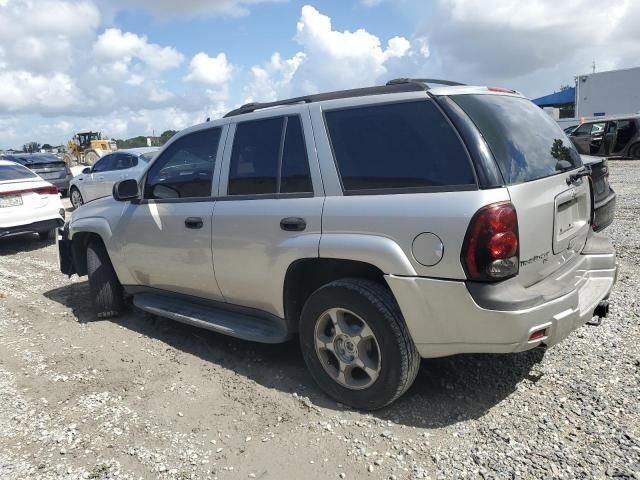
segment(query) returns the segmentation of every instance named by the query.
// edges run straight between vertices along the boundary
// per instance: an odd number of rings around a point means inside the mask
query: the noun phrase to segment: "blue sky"
[[[596,10],[588,0],[539,0],[524,2],[517,0],[331,0],[327,1],[267,0],[41,0],[0,0],[0,148],[18,147],[30,140],[55,144],[66,142],[76,130],[97,129],[116,139],[187,127],[209,116],[216,117],[247,101],[268,101],[299,94],[384,83],[388,79],[401,76],[448,78],[472,84],[514,87],[531,97],[541,96],[573,82],[574,75],[590,71],[593,60],[599,70],[638,66],[640,2],[625,0],[602,0]]]

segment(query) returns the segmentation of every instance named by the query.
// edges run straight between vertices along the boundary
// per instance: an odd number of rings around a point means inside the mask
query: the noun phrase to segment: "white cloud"
[[[364,6],[371,7],[377,6],[381,4],[384,1],[382,0],[361,0],[361,2]]]
[[[231,80],[233,73],[233,66],[228,62],[225,53],[219,53],[216,57],[211,57],[202,51],[192,58],[189,68],[189,72],[184,79],[188,81],[212,85],[220,85],[226,83]]]
[[[301,52],[296,53],[293,57],[283,60],[277,51],[272,56],[269,62],[259,66],[253,66],[251,69],[252,81],[245,89],[243,93],[244,103],[259,101],[266,102],[271,101],[275,101],[279,95],[288,96],[287,91],[291,85],[292,78],[306,57],[305,53]]]
[[[0,72],[0,110],[10,112],[22,112],[37,111],[49,114],[53,114],[72,110],[79,105],[82,100],[82,94],[69,76],[62,73],[57,73],[52,76],[35,75],[27,71],[11,71],[7,72]]]
[[[115,28],[110,28],[103,32],[98,38],[94,45],[94,52],[98,58],[123,61],[127,63],[135,58],[146,64],[152,69],[161,71],[177,67],[183,62],[184,56],[173,47],[163,47],[157,44],[149,43],[146,37],[136,35],[135,33],[125,32]]]

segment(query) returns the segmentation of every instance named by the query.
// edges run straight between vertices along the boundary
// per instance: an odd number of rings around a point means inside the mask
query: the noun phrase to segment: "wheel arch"
[[[289,329],[293,332],[298,331],[298,325],[303,306],[312,293],[322,286],[339,279],[348,278],[362,278],[374,281],[390,291],[382,270],[373,264],[361,261],[336,258],[319,258],[306,258],[297,260],[290,265],[285,276],[283,297],[285,316]]]

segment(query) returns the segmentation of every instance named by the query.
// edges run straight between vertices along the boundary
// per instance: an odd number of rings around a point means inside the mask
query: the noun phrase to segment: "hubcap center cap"
[[[358,355],[358,351],[357,346],[354,342],[352,338],[347,335],[342,334],[337,336],[334,341],[334,350],[336,354],[340,360],[346,363],[352,363],[356,359]]]

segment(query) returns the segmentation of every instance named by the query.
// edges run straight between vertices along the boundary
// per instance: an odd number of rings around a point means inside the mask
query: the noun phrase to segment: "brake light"
[[[57,195],[58,191],[56,187],[52,185],[48,186],[42,187],[17,190],[10,191],[0,192],[0,195],[10,195],[32,193],[36,193],[42,195]]]
[[[502,87],[487,87],[487,88],[489,91],[505,93],[517,93],[515,90]]]
[[[468,278],[472,280],[485,281],[501,280],[516,275],[519,268],[519,243],[517,213],[514,206],[509,202],[489,205],[478,210],[472,219],[466,233],[461,256],[462,263]]]

